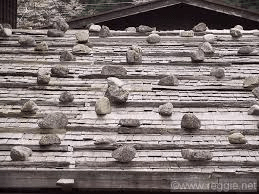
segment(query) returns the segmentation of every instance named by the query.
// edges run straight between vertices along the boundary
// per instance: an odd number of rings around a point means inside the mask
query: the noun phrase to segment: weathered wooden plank
[[[58,152],[68,152],[69,150],[69,146],[65,145],[52,145],[48,146],[32,145],[28,145],[30,144],[26,145],[24,144],[22,146],[28,147],[33,150],[31,151],[36,151],[43,152],[41,151],[47,152],[45,151]],[[19,145],[17,144],[0,144],[0,151],[10,151],[12,147]]]
[[[199,102],[191,101],[180,101],[182,102],[176,101],[170,101],[173,105],[176,108],[180,108],[189,107],[196,108],[217,107],[217,108],[224,107],[246,108],[248,108],[255,104],[259,104],[258,103],[257,101],[248,101],[250,100],[244,101],[227,101],[223,100],[219,102],[213,101],[197,101]],[[123,105],[114,105],[112,106],[119,107],[158,107],[163,104],[164,104],[164,102],[144,101],[141,102],[137,101],[130,101],[132,102],[127,102]],[[91,101],[89,105],[94,106],[96,102],[95,101]]]
[[[191,167],[206,166],[220,166],[225,167],[223,166],[250,167],[255,167],[259,165],[259,161],[190,161],[186,160],[176,161],[134,161],[134,160],[128,163],[121,163],[116,161],[100,162],[95,161],[93,162],[89,161],[81,162],[76,162],[76,168],[123,168],[128,167],[126,168],[135,167],[149,167],[156,168],[161,167],[161,168],[182,167],[188,167],[193,166]]]
[[[0,127],[0,133],[23,133],[40,134],[62,134],[66,133],[66,129],[48,129],[32,128],[21,128],[23,127],[16,128],[18,127],[14,128],[8,128]]]
[[[257,150],[259,147],[259,145],[247,144],[240,144],[232,145],[234,144],[225,145],[221,145],[215,144],[217,145],[207,144],[198,145],[196,144],[181,144],[177,143],[159,144],[154,144],[136,143],[118,143],[115,145],[93,145],[75,146],[73,147],[74,151],[83,150],[113,150],[117,148],[122,145],[129,145],[134,146],[135,149],[140,150],[165,150],[184,149],[223,149],[229,151],[238,149],[247,150]]]
[[[192,86],[191,87],[185,86],[166,86],[154,85],[152,86],[152,90],[169,90],[188,91],[202,90],[206,91],[206,90],[223,91],[251,91],[251,89],[246,88],[238,86],[225,86],[221,84],[218,84],[218,86],[214,85],[202,86],[196,86],[198,87]]]
[[[69,166],[70,164],[70,162],[64,161],[56,162],[58,161],[48,161],[44,162],[26,161],[12,161],[8,162],[1,162],[0,164],[0,168],[12,167],[27,168],[25,167],[34,168],[64,168]]]
[[[103,189],[112,191],[116,190],[134,189],[134,191],[177,191],[172,184],[176,181],[179,183],[194,183],[194,179],[198,183],[207,180],[209,184],[218,183],[218,178],[228,177],[239,179],[253,178],[257,180],[259,174],[252,174],[248,172],[241,174],[237,174],[234,172],[227,172],[229,171],[215,173],[207,172],[195,172],[195,168],[190,168],[188,172],[180,172],[175,169],[163,169],[146,171],[146,169],[140,169],[134,170],[127,168],[121,169],[110,169],[77,169],[69,170],[65,169],[61,170],[57,169],[24,169],[14,170],[0,169],[0,180],[2,180],[1,188],[27,188],[29,184],[31,189],[57,188],[56,181],[60,179],[60,177],[65,178],[74,179],[75,181],[73,188],[82,189]]]

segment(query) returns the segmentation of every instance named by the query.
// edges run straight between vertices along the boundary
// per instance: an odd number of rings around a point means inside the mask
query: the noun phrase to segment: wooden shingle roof
[[[0,39],[0,88],[0,189],[7,189],[28,188],[32,189],[47,188],[57,188],[56,183],[59,179],[74,179],[75,183],[73,187],[79,189],[108,189],[160,190],[169,191],[174,188],[173,181],[190,183],[196,180],[212,183],[223,183],[231,181],[250,183],[258,180],[259,142],[259,131],[257,127],[258,116],[247,115],[248,109],[253,105],[258,103],[258,99],[252,94],[251,89],[243,88],[243,79],[249,76],[257,76],[259,72],[259,55],[257,50],[250,55],[238,55],[237,51],[241,46],[250,45],[257,48],[259,44],[259,37],[254,35],[252,31],[243,31],[243,37],[237,40],[232,39],[228,30],[209,30],[205,33],[213,33],[219,39],[213,45],[216,50],[215,54],[207,57],[203,63],[191,63],[190,55],[203,40],[202,36],[184,38],[179,36],[179,31],[160,31],[161,42],[152,46],[146,42],[146,35],[120,31],[112,31],[113,36],[108,38],[100,38],[95,34],[91,34],[90,41],[93,45],[92,54],[76,56],[76,61],[70,62],[59,62],[60,53],[65,49],[71,51],[76,42],[75,34],[79,30],[69,30],[63,38],[47,38],[45,30],[14,30],[12,37]],[[94,106],[97,99],[103,96],[107,87],[107,76],[101,75],[101,70],[104,65],[124,66],[129,74],[119,77],[126,82],[130,93],[128,102],[124,105],[118,106],[112,106],[112,113],[101,117],[96,115]],[[44,148],[39,145],[39,140],[43,135],[36,122],[50,112],[61,112],[67,115],[69,122],[67,129],[49,131],[57,134],[61,139],[61,145]],[[110,156],[114,146],[94,145],[95,140],[102,138],[110,138],[121,144],[133,144],[137,150],[136,158],[129,163],[118,163]],[[71,72],[67,78],[52,77],[48,86],[37,86],[37,73],[39,68],[50,70],[55,64],[66,64]],[[213,160],[205,162],[192,162],[182,158],[180,151],[184,148],[210,150],[213,154]],[[32,35],[38,41],[46,41],[50,50],[44,53],[35,52],[33,48],[21,48],[17,40],[21,34]],[[15,145],[23,145],[31,148],[34,152],[27,162],[12,162],[10,156],[10,149]],[[190,132],[181,129],[181,121],[183,114],[193,112],[201,121],[201,130]],[[131,44],[136,44],[142,47],[143,53],[143,64],[133,65],[127,64],[125,53]],[[37,114],[32,116],[21,114],[20,108],[29,99],[35,101],[39,108]],[[136,118],[141,121],[141,127],[129,130],[118,127],[119,119]],[[162,117],[157,113],[158,106],[170,101],[174,106],[172,117]],[[161,86],[157,85],[160,78],[172,74],[179,78],[179,86]],[[235,145],[229,143],[228,135],[234,132],[242,132],[246,137],[248,143]],[[58,100],[59,96],[63,91],[70,91],[75,97],[74,102],[68,105],[61,105]],[[213,67],[225,67],[226,77],[219,80],[209,74]],[[212,187],[203,189],[203,191],[213,191]]]

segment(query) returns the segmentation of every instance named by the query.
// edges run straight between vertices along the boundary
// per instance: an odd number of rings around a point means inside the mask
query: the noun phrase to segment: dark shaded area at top
[[[238,24],[243,25],[244,29],[248,30],[259,29],[259,23],[254,21],[238,17],[231,15],[225,14],[210,10],[189,5],[183,4],[176,5],[159,9],[130,16],[116,19],[101,23],[101,25],[106,25],[115,30],[123,30],[127,27],[131,26],[148,25],[153,27],[157,27],[157,30],[171,30],[175,29],[190,30],[195,25],[200,22],[206,23],[210,29],[228,29]]]

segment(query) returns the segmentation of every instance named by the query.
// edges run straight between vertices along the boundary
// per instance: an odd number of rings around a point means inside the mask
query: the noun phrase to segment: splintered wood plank
[[[76,168],[122,168],[141,167],[145,167],[156,168],[160,167],[162,168],[181,167],[187,167],[194,166],[192,167],[203,166],[223,166],[221,167],[227,166],[246,167],[244,166],[250,167],[248,166],[255,167],[259,165],[259,161],[190,161],[186,160],[176,161],[134,161],[134,160],[128,163],[122,163],[115,161],[102,162],[94,161],[95,162],[90,161],[80,162],[76,162]]]
[[[114,150],[120,146],[121,145],[130,145],[134,147],[135,149],[140,150],[164,150],[183,149],[222,149],[231,150],[242,149],[255,150],[259,148],[259,145],[247,144],[240,144],[232,145],[234,144],[224,145],[220,145],[203,144],[199,145],[191,143],[184,144],[176,143],[153,144],[137,143],[117,143],[117,145],[91,145],[77,146],[73,146],[73,150],[75,151],[80,150]]]
[[[65,145],[52,145],[48,146],[32,145],[25,145],[23,144],[21,145],[29,148],[33,150],[31,151],[43,151],[60,152],[68,152],[69,150],[69,146]],[[19,146],[19,144],[0,144],[0,151],[10,151],[12,147],[17,146]]]
[[[224,172],[213,173],[205,172],[195,172],[195,168],[190,168],[188,172],[181,172],[179,168],[173,169],[154,169],[147,171],[147,169],[132,169],[126,168],[122,170],[120,169],[77,169],[69,170],[65,169],[61,170],[55,169],[15,169],[11,170],[4,169],[0,169],[0,180],[2,180],[2,188],[26,188],[29,184],[31,189],[56,188],[56,183],[60,178],[60,177],[68,179],[74,179],[75,181],[73,188],[84,189],[107,189],[111,190],[122,189],[133,189],[136,191],[177,191],[177,189],[173,183],[194,183],[194,181],[212,184],[218,183],[219,176],[222,180],[225,178],[234,177],[238,180],[250,178],[258,179],[258,173],[254,174],[247,173],[237,174],[234,172],[229,172],[227,168]],[[207,190],[202,191],[215,191],[210,188]]]
[[[0,168],[12,167],[25,168],[27,167],[32,168],[61,168],[68,167],[70,164],[70,162],[64,161],[60,162],[52,161],[36,162],[26,161],[9,161],[7,162],[1,162],[0,164]]]

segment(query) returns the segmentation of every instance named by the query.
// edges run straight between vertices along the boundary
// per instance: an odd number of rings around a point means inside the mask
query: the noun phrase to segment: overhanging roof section
[[[228,5],[221,2],[215,2],[211,0],[157,0],[132,6],[128,6],[123,8],[113,10],[101,13],[93,16],[89,16],[76,18],[70,21],[69,24],[71,28],[81,28],[91,23],[99,23],[116,19],[150,11],[160,9],[166,7],[173,6],[181,3],[198,7],[210,10],[217,12],[226,14],[251,20],[254,21],[259,22],[259,15],[258,13],[239,8]]]

